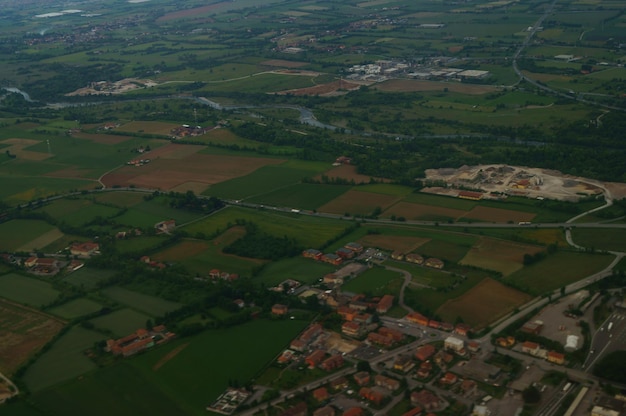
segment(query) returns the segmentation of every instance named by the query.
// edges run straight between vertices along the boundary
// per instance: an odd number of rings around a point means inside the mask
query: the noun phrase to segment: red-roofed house
[[[330,357],[325,360],[320,364],[320,368],[326,371],[331,371],[338,368],[342,366],[344,362],[343,358],[341,354],[337,354]]]
[[[329,394],[326,388],[325,387],[321,387],[313,391],[313,398],[319,402],[323,402],[329,398]]]
[[[405,317],[408,321],[419,324],[420,325],[426,326],[428,325],[429,319],[423,315],[417,312],[411,312]]]
[[[324,358],[326,354],[324,350],[316,350],[308,356],[306,357],[305,361],[309,366],[310,368],[314,368],[318,366],[322,361]]]
[[[458,323],[460,324],[457,324],[454,330],[455,333],[462,336],[467,336],[471,330],[471,326],[468,325],[463,323]]]
[[[336,414],[335,410],[333,407],[329,406],[325,406],[323,407],[318,409],[313,412],[313,416],[335,416]]]
[[[400,383],[398,380],[388,377],[379,374],[374,377],[374,381],[377,386],[380,386],[386,388],[387,390],[394,391],[398,390],[400,387]]]
[[[565,361],[565,355],[561,353],[554,351],[549,351],[547,355],[547,361],[560,365],[563,365]]]
[[[421,361],[425,361],[431,357],[436,352],[436,348],[432,345],[431,344],[427,344],[418,348],[415,354],[416,358]]]
[[[442,269],[444,267],[444,263],[442,260],[435,258],[429,258],[424,262],[425,266],[434,268],[438,269]]]
[[[414,253],[410,253],[405,256],[405,259],[408,263],[409,262],[417,264],[422,264],[424,261],[423,257],[421,255]]]
[[[450,372],[446,372],[442,378],[441,376],[440,383],[441,383],[445,385],[451,385],[457,382],[458,380],[458,376]]]
[[[71,255],[81,257],[87,258],[96,253],[99,249],[99,244],[91,242],[79,242],[73,243],[70,247],[70,251]]]
[[[419,407],[414,407],[414,408],[401,415],[403,416],[420,416],[422,412],[422,409],[418,406]]]
[[[355,381],[359,386],[363,386],[367,384],[369,384],[371,377],[368,371],[362,371],[360,372],[355,373],[353,377]]]
[[[355,322],[346,322],[342,324],[342,333],[348,336],[355,337],[359,337],[362,333],[362,326],[359,324]]]
[[[378,303],[376,307],[376,311],[380,314],[383,314],[388,312],[393,306],[394,296],[390,295],[384,295]]]
[[[529,341],[525,341],[522,345],[522,352],[527,353],[532,355],[536,355],[538,352],[540,348],[539,344]]]
[[[443,403],[441,399],[437,396],[431,392],[427,390],[422,390],[418,392],[413,392],[410,397],[411,404],[415,406],[420,406],[427,411],[431,411],[439,409]]]
[[[271,309],[272,314],[277,315],[284,315],[288,313],[288,307],[285,305],[280,304],[276,304],[272,306],[272,311]]]
[[[378,405],[384,400],[385,396],[381,393],[368,387],[362,387],[359,391],[359,396],[377,405]]]
[[[362,416],[364,415],[364,411],[362,408],[358,407],[353,407],[343,412],[342,416]]]

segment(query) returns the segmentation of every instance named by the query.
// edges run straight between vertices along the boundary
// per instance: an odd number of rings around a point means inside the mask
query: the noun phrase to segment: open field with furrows
[[[275,236],[285,236],[294,238],[307,247],[319,247],[342,232],[352,224],[316,217],[305,217],[297,214],[278,212],[271,210],[254,210],[230,207],[182,228],[191,235],[199,233],[209,236],[222,232],[234,225],[238,219],[256,223],[260,230]]]
[[[101,180],[109,187],[118,186],[127,187],[132,185],[142,188],[168,190],[181,186],[188,182],[204,184],[205,187],[234,178],[246,175],[263,166],[280,163],[284,160],[276,159],[241,157],[235,156],[200,154],[193,154],[178,158],[170,153],[166,155],[158,156],[148,164],[139,167],[127,166],[121,168],[104,176]],[[154,157],[150,155],[146,157]]]
[[[410,92],[433,91],[443,91],[445,87],[448,91],[466,94],[477,95],[481,95],[500,90],[496,87],[485,85],[475,85],[459,83],[447,83],[428,81],[409,80],[399,79],[395,79],[393,80],[389,80],[374,86],[375,89],[386,92]]]
[[[316,180],[321,180],[323,176],[333,179],[335,178],[342,179],[352,182],[352,181],[356,184],[362,184],[369,183],[373,179],[377,181],[389,181],[381,178],[374,178],[370,176],[357,173],[356,166],[344,164],[339,166],[334,167],[313,178]]]
[[[151,316],[160,316],[177,309],[181,307],[181,304],[156,297],[129,290],[118,286],[113,286],[102,290],[101,293],[106,296],[128,307],[145,313]]]
[[[463,215],[463,219],[484,221],[491,222],[510,222],[531,221],[537,216],[533,213],[531,213],[481,206],[476,206],[467,214]]]
[[[41,356],[25,373],[23,380],[31,392],[36,392],[58,383],[76,378],[87,372],[96,368],[96,364],[85,355],[85,350],[92,348],[96,342],[104,340],[105,336],[99,333],[87,330],[78,326],[74,326],[54,343],[52,347]]]
[[[455,220],[467,213],[463,211],[456,209],[430,205],[412,203],[403,201],[401,201],[391,206],[383,212],[382,216],[386,218],[394,217],[402,217],[408,220],[441,221]]]
[[[505,278],[511,285],[532,294],[541,294],[556,289],[585,278],[590,275],[600,271],[610,264],[614,257],[609,255],[587,253],[567,251],[560,251],[549,256],[540,262],[527,266]]]
[[[430,239],[417,237],[393,235],[375,234],[368,234],[357,241],[365,247],[373,247],[385,250],[394,251],[398,251],[402,253],[409,253],[415,251],[422,245],[431,240]]]
[[[496,271],[501,273],[505,276],[509,275],[523,267],[523,258],[525,254],[533,255],[545,249],[543,247],[511,242],[509,241],[482,237],[477,242],[467,253],[459,263]]]
[[[20,159],[35,161],[40,161],[52,157],[52,154],[45,152],[41,152],[26,150],[29,147],[40,143],[39,140],[16,138],[11,138],[0,141],[0,144],[7,145],[3,149],[4,151],[14,155]]]
[[[99,282],[112,276],[117,272],[114,270],[97,269],[88,267],[84,267],[76,271],[75,271],[64,277],[63,281],[71,284],[75,286],[82,287],[86,290],[90,290],[95,288]]]
[[[45,247],[48,247],[56,241],[62,238],[64,235],[59,229],[55,228],[51,230],[40,235],[36,238],[21,246],[14,251],[23,252],[31,252],[36,250],[40,250]]]
[[[370,215],[378,208],[384,210],[396,202],[400,198],[388,195],[363,192],[356,190],[350,190],[333,200],[319,208],[319,211],[340,214],[346,213],[352,215]]]
[[[37,176],[25,177],[19,174],[19,180],[10,172],[2,172],[0,168],[0,181],[2,181],[2,187],[0,187],[0,198],[8,204],[13,205],[29,203],[31,201],[50,196],[54,194],[64,193],[70,190],[94,189],[96,183],[90,180],[55,178]]]
[[[64,321],[30,308],[0,299],[0,372],[9,376],[32,355],[56,335],[64,325]]]
[[[458,316],[462,318],[464,322],[472,326],[475,330],[482,329],[490,323],[505,315],[531,299],[531,296],[518,290],[508,287],[497,281],[489,278],[486,278],[461,296],[447,301],[435,312],[448,322],[454,322]]]
[[[404,278],[401,273],[384,269],[385,268],[375,267],[364,272],[347,282],[342,286],[342,290],[346,292],[351,292],[356,294],[363,293],[373,296],[382,296],[385,294],[391,294],[398,297]]]
[[[335,271],[336,267],[329,264],[301,257],[295,257],[274,262],[268,263],[255,278],[268,286],[273,286],[278,284],[287,279],[293,279],[308,284],[314,283],[324,276]]]
[[[135,332],[138,329],[145,328],[148,320],[155,317],[153,316],[149,316],[131,309],[126,308],[124,309],[117,310],[109,314],[95,318],[90,321],[97,328],[109,331],[116,337],[120,338]]]
[[[48,310],[47,312],[63,318],[71,320],[72,319],[96,312],[102,309],[102,305],[92,300],[85,298],[77,298],[54,308]]]
[[[201,240],[186,240],[164,250],[150,256],[151,260],[162,262],[174,262],[181,261],[188,258],[193,257],[206,251],[209,243]]]
[[[51,284],[47,282],[33,278],[14,273],[11,273],[0,276],[0,297],[29,306],[40,307],[49,303],[56,299],[59,294],[57,290],[53,289]]]
[[[475,229],[477,228],[468,229],[469,232],[476,233],[483,235],[512,241],[543,245],[555,244],[560,247],[568,247],[568,245],[562,229],[532,228],[516,228],[487,228]]]
[[[8,221],[0,224],[0,250],[13,252],[35,240],[42,236],[47,235],[60,237],[60,231],[55,227],[41,220],[24,220],[19,219]],[[42,248],[42,245],[35,248]]]
[[[124,208],[128,208],[134,206],[138,204],[144,200],[145,194],[141,192],[127,192],[119,191],[117,192],[106,192],[98,193],[92,196],[96,202],[104,203],[108,204],[112,204],[116,206]]]
[[[347,185],[328,185],[304,183],[300,183],[275,190],[271,192],[246,199],[250,203],[263,203],[271,206],[288,207],[311,210],[315,210],[347,192],[351,187]]]
[[[160,135],[169,136],[171,132],[171,130],[179,126],[178,124],[154,121],[132,121],[121,126],[116,128],[115,130],[120,131],[138,133],[156,134]]]
[[[80,227],[89,223],[98,217],[103,218],[110,218],[119,214],[121,209],[104,205],[101,205],[85,199],[61,199],[55,201],[50,204],[43,207],[37,211],[45,212],[55,219],[74,227]]]
[[[274,164],[260,167],[249,174],[219,183],[212,185],[204,194],[227,199],[245,199],[264,195],[274,191],[278,191],[292,185],[299,184],[303,178],[315,175],[327,169],[328,164],[312,163],[297,163],[293,161],[288,161],[277,165]]]
[[[605,250],[626,252],[626,232],[622,229],[591,229],[573,228],[572,232],[572,236],[575,243],[581,246],[598,250]]]

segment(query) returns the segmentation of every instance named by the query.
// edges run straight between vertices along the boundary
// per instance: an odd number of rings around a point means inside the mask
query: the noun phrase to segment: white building
[[[461,339],[451,336],[447,338],[446,338],[444,342],[444,348],[448,350],[452,350],[458,352],[460,352],[464,347],[464,341]]]

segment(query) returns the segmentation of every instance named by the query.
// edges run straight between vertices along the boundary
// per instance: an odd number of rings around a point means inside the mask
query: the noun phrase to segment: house
[[[497,345],[502,347],[509,348],[515,345],[516,341],[514,337],[510,336],[506,337],[507,338],[501,337],[496,339],[496,343]]]
[[[341,329],[343,334],[347,336],[354,337],[358,337],[362,335],[362,330],[363,332],[362,326],[358,323],[349,321],[342,324],[342,328]]]
[[[472,327],[468,325],[463,323],[460,323],[455,326],[454,331],[457,335],[466,336],[468,336],[469,332],[471,332]]]
[[[438,269],[442,269],[444,267],[444,263],[442,260],[435,258],[428,258],[424,263],[425,266]]]
[[[469,343],[468,341],[467,348],[469,352],[476,353],[480,350],[480,345],[478,342],[474,341],[470,341]]]
[[[58,260],[51,258],[30,257],[24,262],[24,266],[28,268],[39,267],[58,268],[60,264]]]
[[[420,416],[422,412],[423,411],[421,407],[418,406],[402,414],[402,416]]]
[[[321,251],[314,249],[307,249],[303,251],[302,255],[306,258],[310,258],[315,260],[319,260],[321,259],[323,254]]]
[[[452,355],[442,350],[441,350],[433,356],[433,359],[438,366],[442,367],[445,365],[451,363],[454,358]]]
[[[161,221],[154,226],[157,231],[157,232],[164,233],[169,233],[175,230],[176,226],[176,222],[172,218],[172,220]]]
[[[424,259],[421,255],[414,253],[410,253],[405,256],[405,260],[408,262],[413,263],[420,265],[423,264],[424,260]]]
[[[533,355],[537,355],[539,351],[540,347],[537,343],[529,341],[525,341],[522,345],[522,352],[527,353]]]
[[[342,263],[343,259],[339,256],[333,253],[327,253],[323,255],[322,254],[321,261],[328,263],[332,265],[339,265]]]
[[[330,388],[336,391],[341,390],[346,388],[350,385],[349,384],[348,380],[344,377],[338,377],[340,378],[333,379],[329,384]]]
[[[340,247],[335,253],[336,254],[343,259],[351,259],[354,257],[355,253],[354,251],[344,247]]]
[[[310,325],[302,334],[299,338],[302,342],[308,343],[312,341],[312,340],[322,333],[323,328],[321,324],[317,323]]]
[[[459,353],[464,349],[464,341],[458,338],[456,338],[452,336],[448,337],[444,340],[444,348],[447,350],[451,350],[456,352]]]
[[[354,318],[358,313],[358,311],[348,306],[340,306],[336,309],[336,313],[340,315],[345,321],[352,321]]]
[[[325,406],[323,407],[318,409],[313,412],[313,416],[335,416],[336,414],[335,410],[333,407],[329,406]]]
[[[563,365],[565,361],[565,355],[561,353],[559,353],[555,351],[549,351],[547,355],[547,361],[560,365]]]
[[[379,333],[374,332],[370,332],[367,336],[367,339],[370,343],[380,345],[386,347],[390,347],[394,342],[393,338],[382,335]]]
[[[358,407],[353,407],[343,412],[342,416],[363,416],[364,414],[364,412],[362,408]]]
[[[310,369],[317,367],[322,361],[325,358],[326,352],[323,350],[318,349],[313,352],[305,358],[305,361],[309,367]]]
[[[400,341],[404,339],[404,334],[401,332],[397,330],[383,326],[378,329],[378,333],[384,336],[392,338],[395,341]]]
[[[439,409],[443,403],[441,399],[430,391],[424,389],[418,392],[411,393],[410,399],[412,406],[421,406],[424,410],[429,411],[433,411]]]
[[[369,372],[365,371],[363,371],[355,373],[353,377],[358,386],[362,386],[366,385],[370,383],[370,376]]]
[[[444,331],[449,332],[453,331],[455,327],[454,326],[453,324],[445,322],[442,322],[440,325],[440,329]]]
[[[423,315],[417,312],[412,312],[407,315],[406,315],[405,319],[406,319],[411,322],[416,323],[423,326],[427,326],[429,321],[429,319]]]
[[[460,390],[463,395],[467,397],[476,394],[478,390],[476,381],[470,379],[467,379],[463,380],[460,386]]]
[[[425,361],[420,364],[420,365],[416,373],[417,377],[422,379],[427,378],[429,377],[431,372],[433,368],[432,363],[429,361]]]
[[[321,402],[327,401],[329,397],[330,397],[328,391],[325,387],[321,387],[313,391],[313,397],[316,401]]]
[[[359,396],[375,404],[376,405],[378,405],[384,400],[385,396],[381,393],[368,387],[362,387],[359,391]]]
[[[320,364],[320,368],[326,371],[331,371],[340,367],[344,364],[344,360],[342,355],[341,354],[337,354],[330,357],[325,360]]]
[[[383,387],[388,390],[393,391],[391,392],[398,390],[400,387],[400,383],[398,380],[382,375],[379,374],[374,377],[374,381],[375,385]]]
[[[291,341],[290,346],[291,349],[300,352],[304,352],[306,348],[307,344],[307,343],[299,339],[296,339]]]
[[[363,247],[361,244],[354,242],[350,242],[346,244],[345,243],[344,247],[356,253],[359,253],[363,251]]]
[[[384,314],[388,312],[393,306],[394,297],[395,296],[386,294],[381,299],[378,303],[376,307],[376,311],[380,314]]]
[[[70,247],[70,251],[71,255],[80,257],[87,258],[95,254],[98,254],[99,250],[99,244],[91,242],[75,242]]]
[[[209,277],[212,279],[219,279],[221,273],[219,269],[213,269],[209,271]]]
[[[435,354],[436,350],[436,348],[431,344],[427,344],[418,348],[415,354],[415,358],[421,361],[424,361],[428,360],[431,356]]]
[[[441,323],[435,320],[430,319],[428,322],[428,327],[436,329],[438,329],[441,327]]]
[[[454,374],[449,372],[446,372],[443,377],[440,378],[440,383],[444,385],[450,385],[454,384],[458,381],[458,377]]]
[[[305,402],[301,402],[296,405],[292,407],[291,407],[279,414],[281,416],[306,416],[308,412],[307,406]]]
[[[288,308],[286,305],[280,304],[277,304],[273,305],[271,310],[272,314],[280,316],[284,315],[288,313]]]
[[[405,254],[399,251],[394,251],[393,253],[392,251],[391,258],[394,260],[402,261],[405,257]]]
[[[393,367],[394,370],[406,373],[407,372],[411,370],[415,365],[410,356],[405,356],[399,355],[394,362]]]
[[[162,324],[149,331],[142,328],[137,330],[136,332],[127,336],[116,340],[112,339],[107,340],[105,348],[105,351],[113,353],[115,355],[121,355],[124,357],[128,357],[136,354],[154,346],[154,345],[166,342],[173,338],[175,334],[168,332]]]

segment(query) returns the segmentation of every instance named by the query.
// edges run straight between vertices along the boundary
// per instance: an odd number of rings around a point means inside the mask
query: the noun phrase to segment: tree
[[[369,372],[371,371],[371,367],[369,362],[367,361],[362,360],[357,363],[357,371],[365,371]]]
[[[541,397],[540,391],[535,387],[531,385],[527,389],[522,392],[522,397],[525,403],[530,404],[538,403],[540,401]]]

